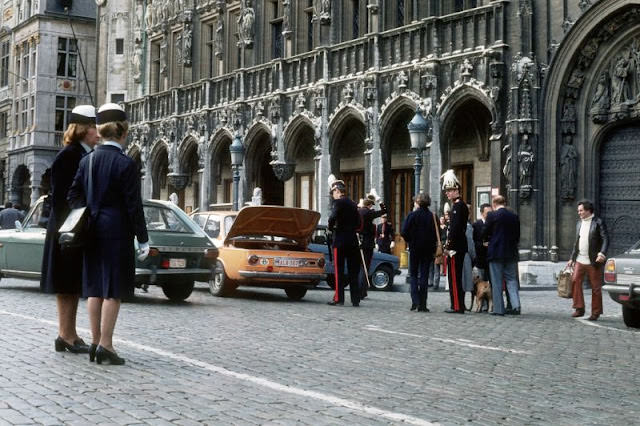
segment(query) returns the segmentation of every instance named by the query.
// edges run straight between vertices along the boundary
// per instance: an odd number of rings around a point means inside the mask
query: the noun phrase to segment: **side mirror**
[[[17,220],[14,222],[15,228],[18,232],[22,232],[23,231],[23,227],[21,222],[18,220]]]

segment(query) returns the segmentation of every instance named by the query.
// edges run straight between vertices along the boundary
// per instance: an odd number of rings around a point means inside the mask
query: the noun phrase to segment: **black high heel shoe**
[[[92,343],[89,348],[89,358],[90,362],[94,362],[96,354],[97,347],[98,345]]]
[[[123,365],[125,362],[125,360],[117,355],[117,354],[106,349],[100,345],[98,345],[95,353],[96,359],[96,364],[102,364],[103,361],[108,360],[111,365]]]
[[[83,340],[79,338],[75,340],[72,345],[68,343],[58,335],[54,342],[55,351],[62,352],[66,350],[72,353],[89,353],[89,347]]]

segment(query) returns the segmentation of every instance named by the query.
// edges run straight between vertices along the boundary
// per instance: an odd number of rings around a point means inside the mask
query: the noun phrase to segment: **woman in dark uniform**
[[[64,149],[58,153],[51,167],[51,180],[52,188],[46,207],[49,215],[43,256],[41,282],[42,291],[56,294],[59,326],[59,334],[55,341],[55,350],[76,353],[88,353],[89,347],[76,333],[76,318],[79,298],[82,288],[82,251],[73,247],[62,251],[58,241],[58,230],[70,212],[67,196],[82,157],[92,150],[98,140],[95,123],[95,107],[88,105],[74,107],[71,114],[68,127],[64,134]]]
[[[90,360],[100,364],[104,361],[117,365],[124,364],[124,359],[118,356],[113,347],[112,339],[122,297],[132,294],[135,276],[134,237],[138,240],[140,247],[138,258],[142,261],[149,253],[148,236],[143,211],[138,170],[135,162],[123,152],[128,132],[128,123],[125,111],[118,104],[105,104],[98,110],[96,119],[98,132],[104,142],[82,161],[68,195],[69,202],[75,207],[85,205],[89,206],[92,237],[91,244],[86,247],[84,253],[83,295],[88,298],[88,311],[92,335],[92,343],[89,353]],[[91,173],[91,188],[89,179]]]

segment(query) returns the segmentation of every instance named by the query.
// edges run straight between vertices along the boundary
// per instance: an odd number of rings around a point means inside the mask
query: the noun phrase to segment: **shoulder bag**
[[[559,297],[566,298],[572,298],[572,282],[573,268],[565,267],[559,274],[557,280],[557,292]]]
[[[439,265],[443,263],[443,249],[442,244],[440,238],[440,234],[437,222],[435,213],[432,212],[434,225],[437,238],[438,241],[435,254],[434,261],[435,264]]]
[[[59,243],[63,249],[66,248],[83,247],[87,243],[90,224],[90,213],[89,204],[92,198],[92,176],[93,152],[89,159],[89,172],[87,198],[87,206],[72,209],[59,230]]]

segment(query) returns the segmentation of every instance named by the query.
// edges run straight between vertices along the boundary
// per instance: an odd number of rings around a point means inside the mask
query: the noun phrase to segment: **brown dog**
[[[488,305],[488,310],[491,311],[493,310],[492,299],[491,284],[487,281],[483,281],[478,277],[474,277],[474,288],[476,299],[476,311],[477,313],[482,311],[482,304],[483,300],[486,300]]]

